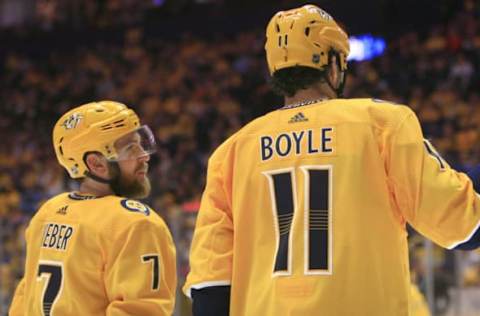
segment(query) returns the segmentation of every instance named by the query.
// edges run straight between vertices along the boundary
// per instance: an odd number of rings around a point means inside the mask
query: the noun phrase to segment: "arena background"
[[[188,250],[205,176],[206,161],[214,148],[248,121],[281,105],[283,100],[270,91],[264,53],[264,28],[275,11],[307,3],[298,1],[158,0],[114,0],[92,1],[68,0],[0,0],[0,315],[6,315],[13,291],[23,272],[24,246],[23,232],[30,218],[42,202],[60,192],[76,188],[57,164],[50,139],[53,123],[69,108],[94,100],[111,99],[126,103],[137,111],[145,123],[153,127],[160,148],[152,160],[150,176],[154,192],[147,201],[168,223],[177,244],[180,285],[188,270]],[[402,0],[340,1],[310,1],[325,9],[339,21],[350,35],[368,35],[386,42],[386,49],[377,57],[361,61],[351,61],[346,90],[346,97],[375,97],[409,105],[419,116],[424,132],[451,165],[460,170],[467,170],[479,162],[480,90],[480,2],[471,0]],[[433,315],[480,316],[480,252],[454,252],[440,249],[412,231],[410,236],[412,278],[428,299]],[[187,300],[179,293],[175,315],[190,315]]]

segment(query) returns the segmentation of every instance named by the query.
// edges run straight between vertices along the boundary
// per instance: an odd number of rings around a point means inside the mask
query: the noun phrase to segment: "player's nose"
[[[138,159],[141,162],[148,162],[150,159],[150,154],[146,152],[145,153],[139,156]]]

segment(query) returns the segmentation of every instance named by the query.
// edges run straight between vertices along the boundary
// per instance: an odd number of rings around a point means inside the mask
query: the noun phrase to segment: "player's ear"
[[[89,152],[85,154],[84,160],[89,172],[97,176],[104,178],[108,178],[109,174],[108,162],[106,158],[101,154],[98,152]]]

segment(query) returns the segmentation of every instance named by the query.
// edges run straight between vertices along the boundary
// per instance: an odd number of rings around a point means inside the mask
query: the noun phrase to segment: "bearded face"
[[[133,161],[124,161],[117,163],[109,163],[109,169],[112,176],[110,186],[116,195],[134,199],[139,199],[147,197],[150,194],[151,188],[150,182],[147,176],[148,166],[147,162]]]

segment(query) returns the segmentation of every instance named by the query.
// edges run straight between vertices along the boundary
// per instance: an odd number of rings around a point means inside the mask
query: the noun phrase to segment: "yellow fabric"
[[[427,304],[424,297],[415,284],[411,284],[411,303],[410,307],[411,313],[412,316],[429,316],[431,315]]]
[[[136,201],[113,196],[91,199],[66,193],[57,196],[46,202],[32,219],[26,232],[27,252],[24,278],[18,286],[9,315],[43,315],[42,310],[46,305],[41,301],[48,301],[48,287],[53,285],[58,272],[41,274],[40,267],[47,265],[57,267],[61,266],[62,271],[61,284],[55,295],[50,315],[106,315],[110,316],[131,315],[171,315],[173,311],[176,283],[175,247],[167,227],[161,218],[147,206]],[[158,275],[154,275],[155,255],[158,260]]]
[[[480,218],[478,198],[468,177],[451,169],[446,163],[427,152],[417,118],[408,107],[366,99],[338,100],[274,111],[251,122],[220,146],[209,160],[207,182],[196,225],[190,256],[191,269],[183,290],[188,296],[190,289],[222,284],[231,284],[231,316],[256,315],[309,315],[404,316],[409,315],[410,291],[406,222],[443,247],[452,247],[468,239],[474,231]],[[310,224],[305,217],[315,213],[308,205],[319,199],[318,183],[311,184],[314,192],[309,194],[307,176],[320,169],[328,171],[330,176],[328,211],[316,216]],[[280,200],[291,191],[295,191],[293,218],[289,223],[288,216],[278,216],[272,186],[272,176],[276,173],[290,174],[292,187],[277,194]],[[307,261],[323,252],[329,264],[322,269],[311,269]],[[328,244],[315,242],[308,250],[310,232],[328,233]],[[277,251],[279,239],[289,231],[289,256]],[[288,267],[274,273],[276,257],[288,259]],[[279,138],[279,149],[274,149]]]

